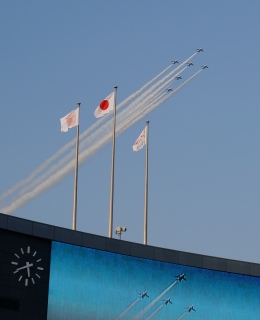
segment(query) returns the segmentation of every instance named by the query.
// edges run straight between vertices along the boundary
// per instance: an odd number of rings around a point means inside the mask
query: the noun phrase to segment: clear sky
[[[60,119],[81,103],[80,120],[80,133],[84,132],[96,122],[93,113],[100,101],[113,91],[113,87],[117,84],[117,103],[124,101],[177,59],[182,63],[200,47],[205,51],[194,56],[192,66],[182,74],[183,81],[200,69],[201,65],[208,64],[209,68],[203,71],[161,105],[116,138],[114,213],[113,237],[116,226],[128,227],[121,239],[139,243],[143,243],[143,221],[145,149],[136,153],[132,152],[132,145],[145,126],[145,121],[149,119],[149,177],[148,244],[177,250],[260,263],[258,246],[260,238],[259,192],[260,186],[259,117],[260,119],[258,82],[260,71],[259,13],[260,5],[258,0],[184,1],[117,1],[113,0],[77,1],[58,0],[54,1],[12,1],[2,0],[0,4],[1,67],[0,71],[1,140],[0,196],[19,182],[25,179],[64,146],[75,138],[75,127],[64,133],[60,132]],[[103,146],[81,163],[79,170],[77,230],[108,236],[111,153],[111,140]],[[15,216],[68,228],[72,226],[73,186],[74,174],[72,169],[64,178],[12,213]],[[0,208],[16,198],[17,194],[1,201]]]

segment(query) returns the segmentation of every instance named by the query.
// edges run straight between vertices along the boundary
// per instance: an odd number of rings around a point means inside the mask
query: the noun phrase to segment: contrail
[[[45,169],[48,165],[59,157],[65,152],[69,149],[75,146],[75,139],[74,139],[68,143],[36,169],[25,179],[19,182],[5,192],[1,195],[0,196],[0,201],[4,200],[7,197],[18,189],[20,188],[29,182],[37,175]],[[172,64],[170,64],[170,65],[142,87],[122,102],[121,103],[117,105],[117,110],[118,110],[141,93],[151,84],[167,71],[171,66],[172,68]],[[101,122],[105,122],[105,118],[102,118],[93,125],[80,135],[79,140],[83,139],[85,137],[98,126],[99,126]]]
[[[4,200],[7,197],[26,184],[33,180],[33,178],[43,171],[48,165],[59,157],[70,148],[74,147],[75,143],[75,139],[74,139],[68,143],[57,152],[51,157],[44,162],[43,164],[33,171],[32,172],[27,178],[19,182],[5,192],[1,195],[0,196],[0,201]],[[171,64],[151,80],[148,82],[142,87],[122,102],[116,106],[118,111],[121,108],[130,101],[134,99],[135,97],[141,93],[150,85],[168,70],[172,65],[173,64]],[[79,140],[84,139],[87,135],[98,127],[101,123],[106,121],[106,119],[105,118],[101,118],[94,124],[89,128],[82,133],[79,137]]]
[[[185,311],[184,313],[179,316],[176,320],[182,320],[188,313],[188,311]]]
[[[29,177],[22,181],[17,184],[6,192],[0,196],[0,201],[1,201],[9,195],[26,184],[30,183],[33,179],[36,176],[42,171],[53,161],[63,154],[66,151],[75,145],[75,139],[72,140],[72,141],[67,144],[57,152],[50,158],[47,160],[39,167],[31,173]],[[100,122],[96,122],[95,124],[90,127],[92,128],[86,129],[84,133],[80,135],[80,140],[82,140],[86,136],[97,127],[100,125]],[[23,188],[18,195],[21,195],[21,193],[24,193],[31,189],[32,187],[37,185],[38,183],[42,181],[41,177],[35,180],[34,180],[33,184]],[[144,103],[149,99],[148,103],[154,99],[154,95],[159,91],[163,89],[162,87],[161,87],[156,90],[155,90],[154,94],[147,98],[143,100],[143,104]],[[74,151],[71,151],[71,153],[63,158],[62,161],[64,163],[74,155]],[[50,174],[56,171],[57,167],[59,167],[59,165],[52,167],[48,172],[48,174]],[[170,83],[168,82],[174,81],[174,77],[167,81],[166,85],[162,86],[165,87]],[[177,75],[182,72],[187,68],[185,66]],[[131,114],[135,112],[135,108],[134,110],[130,110]],[[159,96],[156,100],[160,98]],[[134,103],[136,103],[135,100]]]
[[[159,97],[159,101],[155,100],[152,104],[145,106],[145,108],[139,110],[133,117],[128,120],[126,126],[125,124],[124,130],[128,128],[141,119],[146,115],[152,111],[159,106],[173,95],[176,93],[190,81],[198,74],[202,71],[200,70],[197,72],[183,83],[177,88],[170,93],[165,93],[160,96]]]
[[[164,95],[165,97],[166,91],[161,94],[160,93],[161,90],[161,93],[164,87],[162,86],[152,94],[148,98],[144,99],[141,101],[141,105],[136,104],[130,108],[130,107],[122,111],[120,115],[121,117],[123,112],[124,116],[125,120],[126,118],[126,124],[128,124],[127,126],[122,126],[123,130],[127,129],[129,126],[129,122],[131,125],[139,120],[145,115],[150,112],[151,106],[154,106],[153,109],[158,106],[162,103],[162,100],[155,104],[156,101],[161,99]],[[174,94],[181,88],[191,80],[195,75],[190,78],[190,79],[186,80],[183,84],[176,89],[169,95],[167,95],[163,101],[165,101]],[[118,120],[119,126],[123,124],[119,121]],[[121,130],[117,128],[117,132],[121,132]],[[173,78],[169,80],[173,81]]]
[[[135,305],[140,301],[141,297],[139,297],[131,303],[116,319],[117,320],[122,319]]]
[[[6,194],[14,190],[17,185],[23,185],[27,184],[27,186],[23,187],[18,195],[9,206],[7,203],[1,210],[7,214],[9,214],[19,208],[42,192],[47,188],[51,186],[60,180],[74,168],[74,157],[76,151],[72,150],[57,163],[52,166],[44,173],[36,179],[33,178],[47,167],[48,167],[49,163],[68,150],[74,145],[76,139],[74,139],[62,148],[42,165],[32,172],[30,176],[3,194],[0,199],[3,199]],[[169,81],[174,81],[174,76],[168,80],[158,88],[158,83],[152,86],[155,92],[147,93],[140,96],[123,110],[118,113],[116,133],[118,134],[122,132],[138,121],[147,114],[160,105],[174,94],[198,74],[202,70],[200,70],[170,93],[165,94],[165,92],[159,95],[160,91],[167,85]],[[81,135],[79,162],[83,162],[86,158],[90,156],[111,139],[111,135],[112,117],[107,122],[103,121],[98,121],[84,132]],[[122,105],[128,98],[118,105]],[[149,104],[147,104],[148,101],[153,101]],[[161,74],[165,72],[166,68]]]
[[[42,171],[53,161],[63,154],[65,151],[74,146],[75,143],[73,138],[73,140],[67,144],[51,157],[48,159],[40,166],[35,170],[25,179],[19,182],[1,195],[0,196],[0,201],[1,201],[33,179],[34,177]],[[118,110],[142,92],[151,84],[166,72],[173,65],[171,64],[167,67],[160,73],[142,87],[130,96],[117,106],[117,110]],[[106,121],[103,119],[98,120],[93,126],[80,135],[79,139],[82,139],[92,131],[94,130],[96,126],[100,125],[100,123]],[[195,52],[192,56],[185,60],[181,65],[176,68],[173,72],[176,71],[183,65],[193,57],[194,57],[197,52]]]
[[[162,303],[161,305],[156,308],[145,320],[149,320],[153,318],[164,306]]]
[[[4,200],[7,197],[26,184],[33,180],[35,176],[39,174],[50,164],[59,157],[70,148],[74,147],[75,143],[75,139],[74,139],[68,143],[57,152],[53,156],[48,159],[40,166],[36,169],[25,179],[19,182],[5,192],[0,196],[0,201]],[[140,94],[169,69],[172,65],[171,63],[170,65],[148,82],[142,87],[122,102],[116,106],[118,111],[121,108]],[[106,118],[101,118],[94,124],[89,128],[82,133],[79,138],[80,141],[88,135],[100,125],[106,121]],[[177,70],[198,53],[196,52],[187,59],[170,73],[170,75],[177,71]],[[170,76],[167,74],[166,78]],[[163,79],[160,81],[164,81],[164,77]],[[145,93],[149,95],[149,92]]]
[[[175,286],[178,284],[178,280],[176,280],[171,284],[160,294],[149,304],[142,310],[136,315],[134,319],[141,319],[144,315],[146,313],[160,300],[162,299],[164,295],[168,292]]]
[[[74,150],[72,150],[69,155],[62,159],[52,167],[41,177],[39,177],[37,181],[38,185],[33,182],[26,190],[35,186],[34,190],[23,194],[19,197],[13,200],[11,204],[7,205],[0,210],[7,214],[9,214],[21,207],[29,201],[37,196],[49,187],[53,185],[63,178],[67,174],[74,169],[75,160],[73,158],[74,154]],[[82,146],[80,149],[79,158],[79,163],[81,163],[111,139],[110,132],[111,134],[112,118],[103,125],[103,126],[93,133],[82,142]],[[175,93],[199,73],[200,69],[197,73],[187,80],[170,94],[159,100],[157,102],[146,107],[144,113],[140,107],[139,112],[131,118],[124,116],[128,109],[123,110],[119,115],[118,125],[115,132],[118,134],[122,132],[142,118],[152,110],[160,105],[171,96]],[[81,151],[82,147],[86,149]],[[96,144],[92,142],[96,140]],[[69,163],[67,159],[71,159]]]
[[[52,156],[48,159],[41,165],[33,171],[32,172],[27,178],[19,182],[5,192],[1,195],[0,196],[0,201],[4,200],[7,197],[11,194],[31,181],[46,168],[55,160],[65,153],[66,151],[75,146],[75,138],[72,140],[59,150]],[[91,126],[91,128],[87,129],[85,132],[80,135],[79,139],[83,138],[96,128],[99,124],[100,126],[100,121],[97,121],[96,123]]]

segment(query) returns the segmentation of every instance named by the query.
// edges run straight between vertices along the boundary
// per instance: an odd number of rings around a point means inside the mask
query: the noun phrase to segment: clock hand
[[[33,264],[32,262],[31,264],[28,262],[26,262],[26,265],[22,267],[18,268],[17,268],[15,272],[19,272],[17,271],[27,268],[27,270],[34,265]]]
[[[28,279],[30,276],[30,268],[29,264],[30,266],[29,262],[26,262],[27,268]]]

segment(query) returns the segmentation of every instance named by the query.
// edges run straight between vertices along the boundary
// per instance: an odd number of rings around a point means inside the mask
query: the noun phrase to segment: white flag
[[[94,116],[97,118],[101,117],[108,113],[114,109],[115,101],[114,96],[114,92],[112,93],[104,99],[96,109],[94,113]]]
[[[62,118],[60,119],[61,125],[61,131],[63,132],[67,132],[69,128],[71,128],[78,125],[79,121],[78,122],[79,114],[79,108],[76,109],[72,111],[68,114]]]
[[[133,146],[133,151],[137,152],[138,151],[143,148],[146,143],[146,127],[141,133],[135,142]]]

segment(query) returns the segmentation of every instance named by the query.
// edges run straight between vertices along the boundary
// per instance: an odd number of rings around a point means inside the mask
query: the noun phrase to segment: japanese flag
[[[146,127],[141,133],[135,142],[133,146],[133,151],[137,152],[138,151],[143,148],[146,143]]]
[[[115,101],[114,96],[114,92],[112,93],[104,99],[96,109],[94,113],[94,116],[97,118],[101,117],[108,113],[114,109]]]

